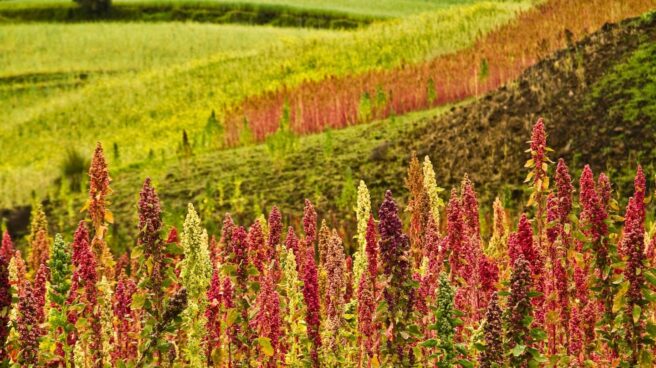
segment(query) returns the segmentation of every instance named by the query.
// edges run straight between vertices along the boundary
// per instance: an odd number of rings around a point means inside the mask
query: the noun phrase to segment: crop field
[[[375,70],[364,73],[319,81],[309,81],[293,89],[282,89],[274,93],[248,98],[225,119],[238,132],[241,128],[239,121],[246,119],[258,138],[263,139],[269,134],[277,130],[284,110],[289,111],[291,125],[297,133],[311,133],[323,130],[326,126],[336,128],[436,106],[470,97],[476,97],[514,78],[527,67],[538,61],[540,57],[563,47],[585,34],[591,28],[599,27],[609,20],[638,15],[656,4],[652,1],[625,1],[620,3],[602,0],[598,1],[551,1],[521,14],[516,21],[491,32],[472,47],[415,65],[403,65],[392,70]],[[228,138],[235,143],[237,133]],[[566,32],[557,26],[567,24]]]
[[[43,97],[61,96],[65,93],[90,84],[107,82],[117,78],[131,78],[136,75],[154,73],[201,59],[231,59],[249,56],[272,47],[292,44],[302,40],[331,37],[329,31],[261,27],[257,28],[237,25],[217,25],[186,23],[163,23],[155,24],[133,23],[124,24],[108,23],[88,23],[84,24],[48,24],[44,25],[22,24],[1,25],[3,31],[0,35],[0,97],[7,102],[2,112],[6,122],[3,128],[9,128],[15,120],[11,117],[39,107]]]
[[[289,8],[323,12],[329,12],[385,18],[397,17],[420,13],[433,11],[450,7],[471,4],[482,1],[478,0],[448,0],[436,1],[414,0],[382,0],[376,1],[375,5],[365,0],[333,0],[329,1],[317,0],[284,0],[280,1],[270,0],[247,0],[243,1],[219,0],[115,0],[114,4],[164,4],[171,3],[176,5],[189,4],[215,4],[268,6],[278,8]],[[40,6],[53,4],[60,5],[70,5],[70,1],[62,0],[3,0],[0,4],[0,9],[7,8],[27,7],[35,5]]]
[[[340,32],[320,42],[317,37],[304,40],[297,38],[260,50],[234,56],[219,53],[208,57],[196,59],[152,72],[100,80],[63,93],[58,92],[54,98],[42,98],[43,92],[38,90],[35,100],[25,104],[18,101],[2,114],[8,117],[2,127],[0,161],[0,186],[4,202],[23,203],[33,190],[41,193],[55,178],[49,167],[64,159],[69,141],[82,143],[76,148],[84,152],[92,147],[84,145],[86,138],[117,143],[123,166],[145,161],[150,155],[174,157],[184,129],[193,138],[200,137],[213,110],[220,117],[247,96],[272,92],[283,87],[374,69],[389,69],[407,63],[421,62],[471,45],[479,35],[511,19],[520,10],[528,8],[529,2],[499,2],[470,5],[405,18],[387,23],[382,23],[357,32]],[[34,145],[26,147],[10,137],[29,137]],[[206,149],[217,149],[226,145],[221,143]],[[15,185],[19,182],[31,183],[29,187]],[[253,129],[258,138],[264,132]]]
[[[140,229],[130,253],[113,257],[106,235],[111,222],[111,183],[102,145],[98,145],[91,160],[88,203],[74,235],[49,237],[47,217],[38,205],[31,221],[28,253],[15,249],[9,232],[4,232],[0,253],[2,324],[0,358],[24,366],[158,366],[165,363],[178,366],[247,367],[309,366],[460,367],[587,366],[652,367],[656,320],[656,243],[645,171],[637,165],[633,190],[624,210],[608,176],[585,166],[579,178],[573,177],[564,159],[552,161],[543,119],[532,126],[524,168],[529,201],[515,218],[498,197],[494,202],[491,218],[483,216],[474,183],[467,176],[448,194],[438,187],[432,161],[412,156],[405,181],[410,196],[406,208],[400,207],[389,189],[382,198],[372,198],[364,181],[359,182],[353,207],[356,217],[355,251],[346,253],[343,238],[307,199],[303,204],[302,224],[288,227],[278,207],[242,226],[226,213],[220,232],[209,233],[191,202],[180,231],[162,221],[162,206],[150,179],[146,179],[137,199],[135,227]]]
[[[219,55],[234,57],[257,52],[267,48],[283,45],[287,42],[293,43],[299,40],[330,37],[329,31],[260,27],[182,23],[158,23],[154,24],[134,23],[121,24],[111,23],[89,23],[72,25],[54,24],[36,25],[26,24],[3,25],[0,37],[0,78],[33,74],[47,74],[51,73],[139,71],[162,68]]]
[[[285,0],[281,1],[271,0],[247,0],[243,3],[278,5],[309,9],[327,11],[331,11],[380,17],[395,17],[433,11],[453,6],[458,6],[472,4],[481,1],[475,0],[457,0],[435,1],[411,0],[385,0],[377,1],[374,5],[370,1],[362,0],[341,0],[328,2],[320,0]],[[229,0],[220,0],[223,2],[229,2]]]
[[[0,368],[251,368],[426,368],[654,368],[656,362],[656,0],[115,0],[0,0]]]

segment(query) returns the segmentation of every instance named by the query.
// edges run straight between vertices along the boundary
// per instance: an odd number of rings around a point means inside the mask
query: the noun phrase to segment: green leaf
[[[613,300],[613,305],[612,309],[613,313],[617,313],[625,304],[625,299],[624,297],[628,290],[629,286],[629,285],[628,281],[624,281],[620,286],[619,290],[618,291]]]
[[[88,322],[86,318],[82,317],[78,319],[75,324],[76,329],[80,330],[84,330],[84,329],[88,324]]]
[[[652,272],[646,271],[648,272],[644,272],[645,279],[651,284],[654,286],[656,286],[656,277]]]
[[[510,351],[513,356],[517,357],[523,354],[526,348],[526,346],[524,345],[517,345]]]
[[[465,368],[473,368],[474,366],[475,365],[471,362],[467,360],[461,359],[460,359],[455,362],[455,363],[460,365]]]
[[[538,291],[529,291],[528,293],[528,297],[532,298],[539,297],[543,295],[543,293]]]
[[[179,255],[183,254],[183,249],[176,244],[175,243],[171,243],[166,245],[166,253],[170,254],[171,255]]]
[[[646,326],[646,330],[649,335],[653,337],[656,337],[656,324],[652,323],[653,322],[648,322]]]
[[[257,268],[253,265],[249,265],[249,266],[247,269],[247,274],[250,276],[258,276],[259,274],[259,272]]]
[[[433,347],[437,346],[437,340],[435,339],[428,339],[430,340],[423,341],[420,345],[423,347],[429,348],[433,348]]]
[[[239,314],[237,310],[238,309],[232,308],[228,310],[226,318],[226,323],[227,327],[229,327],[233,325],[239,315]]]
[[[642,368],[649,368],[653,367],[653,356],[651,352],[649,350],[645,349],[646,350],[643,350],[640,356],[639,362],[639,366]]]
[[[528,365],[529,368],[539,368],[541,366],[541,362],[534,358],[533,358],[529,360]]]
[[[236,273],[237,268],[235,265],[231,264],[227,263],[229,264],[225,264],[221,265],[221,269],[226,276],[234,276]]]
[[[632,312],[632,315],[634,323],[636,323],[640,320],[641,312],[641,307],[637,305],[634,305]]]
[[[616,262],[612,264],[611,263],[611,268],[618,270],[624,270],[626,266],[626,262],[622,261],[618,262]]]
[[[273,356],[274,351],[269,338],[265,337],[258,337],[256,340],[262,350],[262,352],[266,355],[270,357]]]
[[[132,300],[131,307],[133,310],[137,310],[142,308],[144,304],[146,299],[146,295],[144,294],[135,294],[132,296]]]
[[[413,324],[413,325],[408,326],[407,331],[413,335],[418,336],[423,336],[423,335],[419,329],[419,327],[418,326]]]
[[[612,284],[614,285],[618,285],[623,283],[624,281],[624,275],[622,274],[618,275],[615,275],[612,279]]]
[[[540,341],[545,339],[546,337],[546,332],[543,330],[538,328],[534,328],[530,330],[530,334],[535,340],[539,340]]]
[[[419,288],[420,284],[418,281],[414,280],[411,280],[406,283],[406,285],[410,288],[415,289]]]
[[[574,231],[572,235],[573,235],[575,239],[580,241],[585,242],[587,241],[587,238],[582,232],[578,231]]]
[[[650,291],[647,289],[643,289],[643,293],[644,297],[647,301],[651,303],[656,302],[656,293],[654,293]]]
[[[548,361],[540,352],[538,349],[534,348],[527,348],[527,350],[530,354],[532,357],[532,359],[538,362],[543,363]]]

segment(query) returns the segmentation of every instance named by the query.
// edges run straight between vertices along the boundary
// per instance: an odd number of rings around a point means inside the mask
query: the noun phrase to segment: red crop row
[[[263,95],[254,96],[245,100],[227,117],[228,141],[233,145],[238,144],[239,133],[245,118],[258,141],[278,129],[284,109],[289,108],[292,128],[296,133],[305,134],[319,132],[328,127],[337,128],[428,108],[480,95],[514,79],[525,69],[543,57],[566,46],[568,37],[574,42],[608,22],[614,22],[644,13],[656,5],[653,0],[551,0],[521,14],[512,22],[482,37],[473,47],[417,65],[404,65],[396,69],[371,72],[310,82]],[[368,97],[371,109],[366,112],[359,107]]]

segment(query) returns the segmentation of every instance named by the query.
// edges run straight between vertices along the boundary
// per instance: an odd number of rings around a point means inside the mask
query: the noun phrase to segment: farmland
[[[213,110],[220,116],[248,95],[266,93],[305,82],[375,69],[388,69],[405,63],[422,61],[466,47],[474,42],[479,34],[511,19],[516,11],[527,8],[528,2],[510,3],[484,3],[415,16],[374,26],[358,32],[342,32],[322,43],[312,39],[275,45],[260,52],[235,56],[216,54],[206,58],[196,59],[161,70],[102,80],[62,93],[51,99],[43,99],[39,90],[36,100],[23,105],[17,100],[15,108],[2,112],[12,117],[3,125],[1,163],[3,200],[12,203],[24,203],[32,190],[42,193],[56,177],[50,167],[56,159],[64,160],[68,141],[76,141],[80,151],[88,151],[92,146],[85,143],[91,136],[110,145],[118,142],[122,166],[143,162],[152,154],[173,159],[184,129],[194,141],[200,142],[206,122]],[[26,147],[10,137],[29,137],[34,144]],[[16,184],[20,182],[30,183],[29,187]],[[104,101],[100,105],[90,101]]]
[[[122,368],[167,367],[355,367],[562,368],[581,367],[650,368],[656,365],[656,227],[654,196],[656,169],[656,3],[652,0],[437,1],[381,0],[377,7],[360,0],[262,0],[226,1],[118,0],[104,12],[61,0],[0,0],[0,367]]]
[[[36,26],[25,24],[4,26],[0,42],[3,46],[1,63],[2,71],[1,78],[31,74],[44,74],[86,72],[93,73],[149,70],[184,63],[192,60],[207,58],[218,54],[227,57],[236,57],[288,42],[293,43],[306,38],[316,38],[321,39],[330,37],[331,32],[313,31],[267,27],[257,28],[241,26],[219,26],[189,23],[144,24],[136,23],[121,24],[111,23],[89,23],[72,25],[50,24]]]
[[[1,98],[8,100],[7,107],[2,113],[7,123],[2,128],[7,129],[20,119],[12,118],[39,107],[44,97],[61,96],[89,85],[109,83],[117,79],[129,79],[141,73],[152,73],[178,65],[185,65],[199,59],[213,58],[219,60],[244,58],[275,45],[281,46],[307,39],[331,37],[327,32],[264,27],[256,28],[241,26],[222,26],[186,23],[150,24],[137,24],[94,23],[69,25],[51,24],[35,26],[22,24],[4,26],[0,41],[3,53],[0,57],[2,88]]]
[[[239,10],[240,6],[259,6],[265,9],[294,9],[310,11],[320,13],[330,13],[378,18],[391,18],[432,11],[450,7],[476,3],[479,0],[452,0],[436,2],[417,0],[386,0],[378,1],[375,6],[371,6],[370,2],[362,0],[351,1],[341,0],[330,1],[312,0],[285,0],[281,1],[265,0],[249,0],[238,2],[227,0],[212,1],[208,0],[116,0],[115,5],[155,4],[157,5],[174,4],[178,6],[191,5],[227,5]],[[0,9],[27,8],[38,6],[42,7],[63,6],[70,6],[70,2],[63,0],[5,0],[0,5]]]

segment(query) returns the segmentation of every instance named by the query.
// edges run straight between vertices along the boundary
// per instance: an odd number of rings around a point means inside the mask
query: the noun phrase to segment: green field
[[[140,166],[119,171],[115,177],[115,215],[122,218],[134,216],[135,190],[147,175],[154,179],[166,206],[170,223],[178,223],[186,203],[192,201],[213,230],[218,231],[224,211],[228,211],[236,218],[255,218],[275,204],[285,212],[301,217],[303,198],[309,198],[326,212],[338,213],[337,221],[354,221],[352,207],[358,180],[364,180],[372,192],[372,198],[381,198],[387,188],[401,196],[408,191],[401,179],[407,175],[406,165],[412,152],[432,158],[438,180],[448,189],[457,185],[465,174],[478,183],[481,204],[489,205],[498,194],[510,202],[519,200],[525,193],[518,189],[525,176],[517,167],[525,162],[526,153],[521,150],[530,131],[525,122],[543,116],[551,132],[549,139],[559,147],[552,157],[564,157],[578,172],[585,162],[612,175],[614,192],[624,194],[632,184],[634,172],[626,167],[639,162],[651,172],[656,168],[656,150],[652,142],[656,135],[655,93],[656,47],[656,13],[639,32],[627,31],[597,35],[579,48],[580,68],[586,71],[590,84],[581,84],[576,77],[572,77],[568,52],[561,52],[520,77],[519,81],[491,94],[486,98],[409,114],[375,122],[298,138],[294,148],[281,159],[264,144],[214,152],[185,159],[163,161],[156,158]],[[77,206],[72,206],[64,216],[73,222]],[[497,121],[481,123],[481,116],[496,116]],[[563,90],[577,90],[575,96],[559,93]],[[571,151],[570,145],[582,147],[583,151]],[[622,40],[621,47],[614,46],[617,39]],[[134,230],[122,228],[128,233]]]
[[[327,31],[232,25],[221,25],[186,23],[88,23],[84,24],[14,24],[0,26],[0,78],[30,74],[48,73],[137,71],[176,65],[192,60],[212,57],[220,54],[226,57],[235,57],[307,38],[324,38],[332,34]]]
[[[213,110],[218,115],[243,98],[307,81],[377,69],[385,69],[429,59],[467,47],[482,34],[512,19],[518,11],[531,7],[531,0],[513,2],[503,1],[461,5],[381,23],[356,31],[264,30],[271,35],[261,36],[263,29],[254,27],[179,25],[136,24],[127,26],[149,30],[158,35],[121,37],[120,33],[105,32],[111,25],[100,23],[78,25],[94,36],[80,36],[80,40],[66,42],[64,56],[54,64],[63,70],[93,69],[108,48],[119,51],[109,58],[102,70],[138,69],[128,74],[103,74],[80,81],[77,75],[56,85],[49,91],[30,85],[34,81],[12,80],[0,88],[0,101],[7,106],[0,114],[3,123],[0,129],[0,178],[1,206],[27,202],[34,191],[39,197],[59,175],[59,167],[68,149],[73,145],[86,156],[97,140],[110,147],[117,143],[121,161],[112,163],[115,169],[141,163],[153,156],[166,160],[175,157],[183,130],[187,130],[195,144],[196,153],[221,147],[198,145],[208,117]],[[17,32],[34,41],[22,47],[10,37],[4,37],[0,48],[21,47],[2,63],[25,75],[54,69],[37,60],[57,59],[61,53],[46,46],[64,38],[71,30],[44,32],[42,24],[18,25],[0,25],[0,33]],[[168,47],[152,49],[153,55],[163,55],[156,63],[135,50],[154,39],[165,40],[170,27],[180,27],[191,34],[180,36],[177,42],[185,43],[186,54],[167,53]],[[198,37],[210,40],[215,37],[226,42],[209,45],[205,42],[185,41],[196,37],[198,28],[205,31]],[[131,46],[116,47],[113,38],[126,43]],[[214,51],[200,50],[194,46],[202,43],[204,48],[215,47]],[[83,55],[84,67],[77,63],[77,55]],[[89,43],[103,45],[82,51]],[[37,83],[49,83],[53,81],[39,79]],[[213,35],[211,30],[229,35]],[[167,56],[171,58],[171,63],[162,62]],[[244,45],[254,45],[245,50]]]
[[[249,4],[287,6],[295,8],[323,11],[328,11],[341,12],[349,14],[364,15],[380,17],[395,17],[432,11],[454,6],[470,4],[480,2],[479,0],[372,0],[302,0],[245,0],[239,2]],[[217,2],[230,4],[238,2],[233,0],[220,0]],[[159,0],[137,0],[140,1],[161,1]],[[166,1],[177,1],[175,0],[163,0]]]
[[[280,0],[244,0],[240,1],[230,0],[115,0],[113,4],[165,4],[169,3],[178,4],[213,4],[270,6],[324,12],[334,12],[355,15],[361,15],[377,17],[396,17],[438,10],[450,7],[471,4],[481,0],[375,0],[374,2],[365,0]],[[67,5],[71,2],[67,0],[6,0],[0,2],[0,8],[40,6],[51,4],[59,5],[63,4]]]

